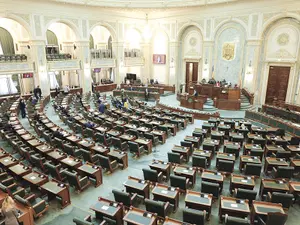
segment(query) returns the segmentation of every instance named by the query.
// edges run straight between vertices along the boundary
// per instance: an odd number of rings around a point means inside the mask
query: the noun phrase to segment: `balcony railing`
[[[94,59],[107,59],[112,58],[112,53],[110,49],[95,49],[91,50],[91,58]]]
[[[0,55],[0,63],[3,62],[7,63],[8,62],[26,62],[27,60],[27,56],[24,54],[17,54],[13,55]]]
[[[72,55],[67,53],[68,54],[47,54],[46,57],[47,61],[57,61],[70,60],[72,59]]]
[[[142,53],[141,50],[137,49],[125,49],[124,52],[124,57],[127,58],[140,58],[142,57]]]

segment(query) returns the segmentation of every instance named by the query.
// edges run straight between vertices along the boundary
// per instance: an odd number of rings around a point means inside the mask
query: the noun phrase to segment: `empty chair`
[[[128,134],[133,135],[137,138],[139,138],[140,135],[138,131],[137,130],[129,129],[127,132]]]
[[[83,134],[84,137],[94,139],[94,133],[93,129],[89,128],[85,128],[87,129],[84,129]]]
[[[37,218],[41,216],[48,210],[49,206],[46,202],[45,200],[36,197],[35,194],[33,194],[26,198],[20,197],[22,196],[16,195],[14,196],[17,201],[23,205],[27,207],[31,207],[33,210],[33,214],[34,218]]]
[[[250,223],[248,219],[247,218],[243,218],[228,216],[228,214],[226,214],[224,218],[224,224],[227,225],[250,225]]]
[[[107,137],[106,136],[105,134],[101,133],[96,133],[95,136],[96,141],[106,146],[109,146],[111,143],[111,138]]]
[[[261,145],[261,146],[263,149],[266,144],[266,140],[260,139],[254,139],[253,142],[253,144],[257,144]]]
[[[127,150],[128,146],[127,142],[126,141],[122,142],[120,138],[112,137],[111,136],[112,141],[112,145],[118,149],[122,151],[123,151]]]
[[[300,138],[296,137],[292,137],[290,141],[290,145],[299,145],[300,143]]]
[[[44,167],[45,157],[40,156],[39,154],[34,154],[36,155],[31,155],[31,158],[30,158],[33,165],[37,166],[39,168],[43,171],[45,172],[46,170],[45,165]]]
[[[98,155],[97,154],[93,155],[92,154],[90,151],[83,149],[79,149],[84,160],[85,161],[93,163],[98,163],[99,161]]]
[[[158,126],[158,128],[156,129],[166,132],[168,138],[169,137],[172,135],[171,131],[172,130],[165,126]]]
[[[17,194],[21,196],[24,196],[25,194],[25,190],[24,188],[19,186],[18,184],[14,183],[14,180],[11,180],[10,183],[8,183],[5,185],[1,183],[0,184],[0,190],[4,192],[5,193],[6,193],[11,196],[17,195]]]
[[[174,175],[170,175],[170,183],[172,187],[178,187],[182,192],[186,192],[187,188],[188,190],[189,179],[185,177],[181,176]]]
[[[117,224],[116,220],[103,216],[103,218],[101,219],[103,219],[101,223],[99,223],[98,219],[94,220],[93,220],[91,215],[86,216],[85,218],[81,218],[77,217],[73,218],[73,222],[77,225],[95,225],[99,224],[104,225],[115,225]]]
[[[64,147],[63,141],[60,139],[56,137],[55,137],[53,141],[55,147],[60,148],[58,149],[63,149]]]
[[[25,159],[30,162],[31,160],[31,155],[35,154],[35,151],[32,150],[28,147],[21,147],[20,150],[20,155]]]
[[[218,198],[219,197],[220,189],[220,185],[218,183],[214,183],[203,181],[201,183],[201,192],[203,193],[212,194],[214,198]]]
[[[132,206],[135,200],[136,200],[137,194],[133,194],[132,197],[129,193],[121,191],[114,189],[113,188],[112,192],[114,196],[115,201],[121,203],[123,203],[124,206],[128,207]]]
[[[177,164],[181,164],[183,161],[183,155],[181,155],[178,153],[168,152],[168,161],[171,163]]]
[[[141,169],[143,170],[144,179],[154,183],[159,182],[161,182],[163,178],[163,173],[161,172],[159,172],[155,170],[145,168]]]
[[[207,167],[207,158],[205,157],[197,156],[193,155],[192,158],[192,165],[193,167],[197,167],[202,169],[206,169]]]
[[[253,190],[246,189],[240,188],[236,189],[235,188],[234,193],[235,197],[239,199],[248,199],[249,201],[250,206],[254,200],[255,200],[257,195],[257,191]]]
[[[160,142],[161,143],[158,137],[153,134],[149,133],[144,133],[144,137],[147,139],[153,140],[152,141],[153,146],[157,146]]]
[[[182,141],[180,142],[181,146],[185,147],[189,147],[190,151],[190,153],[192,153],[194,149],[194,144],[192,142],[186,141]]]
[[[86,188],[90,185],[90,182],[87,176],[81,177],[78,174],[77,176],[77,172],[71,172],[66,170],[62,173],[65,174],[68,181],[70,185],[74,187],[80,192]]]
[[[83,127],[81,125],[77,124],[74,125],[75,129],[75,132],[79,134],[83,134]]]
[[[118,168],[118,162],[115,160],[111,161],[110,158],[102,155],[98,155],[101,167],[106,170],[112,173],[112,172]]]
[[[260,158],[261,159],[262,159],[264,154],[264,150],[261,150],[251,149],[250,154],[250,156],[255,156]]]
[[[277,129],[275,133],[276,136],[280,136],[281,137],[285,136],[285,130],[283,129]]]
[[[285,225],[285,224],[287,220],[288,215],[284,213],[276,212],[269,212],[267,215],[267,217],[263,217],[257,216],[257,218],[256,218],[258,222],[257,224],[262,225]]]
[[[247,175],[252,175],[260,177],[262,168],[262,164],[247,163],[245,167],[245,169],[244,174]]]
[[[64,170],[67,170],[65,169],[62,169],[60,165],[54,165],[49,162],[46,162],[44,165],[50,175],[54,178],[60,181],[63,181],[66,177],[63,173]]]
[[[197,225],[204,225],[205,221],[206,213],[206,211],[195,210],[195,209],[184,208],[183,211],[183,222],[184,222]]]
[[[135,142],[129,141],[128,142],[129,150],[130,152],[135,154],[137,157],[141,157],[140,156],[144,151],[145,153],[145,149],[144,146],[139,146],[139,144]]]
[[[119,125],[114,128],[119,131],[123,134],[125,132],[125,128],[123,126],[119,126]]]
[[[289,209],[291,205],[292,207],[292,205],[294,201],[294,195],[292,194],[282,193],[278,192],[274,192],[272,193],[268,192],[267,195],[267,200],[273,203],[281,203],[284,209]]]
[[[274,178],[284,178],[291,179],[293,177],[294,167],[282,166],[278,166],[277,168],[273,167],[272,174]]]
[[[167,202],[158,201],[147,199],[145,199],[144,204],[145,202],[146,210],[146,211],[153,212],[151,213],[155,213],[160,217],[165,218],[170,212],[170,204]]]
[[[65,153],[68,153],[66,154],[71,155],[75,157],[80,157],[81,155],[81,151],[76,147],[68,143],[69,144],[65,144],[63,149]]]
[[[277,150],[275,157],[278,158],[283,158],[287,160],[289,160],[291,157],[291,151],[279,150],[278,152]]]
[[[234,161],[224,160],[219,160],[217,166],[217,170],[220,171],[230,173],[232,173],[234,168]]]

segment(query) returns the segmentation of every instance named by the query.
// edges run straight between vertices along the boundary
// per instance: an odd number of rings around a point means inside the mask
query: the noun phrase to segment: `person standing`
[[[145,101],[148,101],[149,97],[148,87],[147,89],[146,87],[145,92]]]
[[[13,199],[9,196],[6,196],[3,203],[2,204],[1,213],[4,217],[5,215],[5,225],[19,225],[17,218],[18,217],[18,213],[16,209],[15,208],[15,203]]]
[[[24,99],[21,98],[20,101],[20,109],[22,118],[25,118],[26,116],[26,105]]]
[[[38,101],[41,97],[42,95],[42,92],[39,86],[37,86],[34,90],[34,95]]]

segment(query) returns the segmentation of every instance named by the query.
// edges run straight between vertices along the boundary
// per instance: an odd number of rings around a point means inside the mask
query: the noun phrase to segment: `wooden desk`
[[[26,135],[22,135],[21,137],[24,141],[28,141],[36,138],[32,135],[30,134],[24,134]]]
[[[144,180],[130,176],[129,176],[127,181],[122,184],[126,187],[126,192],[131,193],[135,193],[149,199],[150,195],[150,186],[148,182]]]
[[[204,170],[201,175],[202,181],[206,181],[215,183],[219,183],[221,191],[222,191],[223,187],[224,176],[219,172],[210,171],[208,170]]]
[[[202,193],[189,190],[188,189],[185,198],[185,203],[186,207],[198,210],[205,210],[207,213],[206,219],[208,220],[210,216],[211,212],[212,205],[213,199],[213,195],[211,194],[202,194]]]
[[[292,156],[296,156],[295,155],[300,153],[300,146],[296,145],[288,145],[287,148],[288,151],[291,151]]]
[[[94,211],[97,219],[99,219],[103,220],[103,216],[106,217],[116,220],[117,224],[118,225],[119,225],[123,224],[122,217],[123,219],[123,206],[119,203],[115,202],[99,197],[98,200],[94,205],[89,208]]]
[[[232,194],[234,190],[234,189],[239,188],[247,189],[252,190],[255,186],[255,180],[253,176],[245,176],[233,174],[231,176],[229,189]]]
[[[10,156],[8,155],[10,154],[1,148],[0,149],[0,159],[5,157]]]
[[[46,154],[54,150],[55,149],[51,146],[47,144],[43,143],[35,148],[41,153]]]
[[[222,196],[221,197],[219,209],[219,217],[220,221],[223,221],[222,215],[228,214],[230,216],[240,217],[244,218],[249,216],[248,215],[250,214],[250,208],[248,202],[248,200],[242,200],[230,197]]]
[[[82,165],[82,161],[81,160],[76,158],[72,156],[69,156],[61,160],[61,164],[62,163],[67,167],[68,167],[73,170],[75,169],[75,170],[81,166]]]
[[[106,134],[107,134],[114,137],[118,137],[122,135],[122,133],[120,131],[112,129],[112,130],[107,131]]]
[[[79,167],[78,168],[79,173],[80,173],[85,176],[86,175],[91,178],[94,179],[95,179],[95,187],[97,187],[101,185],[102,183],[102,171],[101,167],[95,165],[89,162],[86,162],[86,163]]]
[[[202,129],[204,129],[208,131],[208,133],[211,133],[211,131],[214,127],[215,129],[215,124],[206,122],[205,121],[202,125]]]
[[[290,166],[294,167],[296,172],[299,172],[300,170],[300,159],[291,159]]]
[[[86,150],[90,150],[95,144],[95,142],[91,141],[86,141],[88,140],[84,139],[82,140],[77,143],[80,149],[81,148],[86,149]]]
[[[159,139],[162,143],[163,145],[166,141],[167,135],[165,131],[157,130],[152,130],[150,133],[158,137]]]
[[[56,150],[47,153],[46,156],[48,158],[56,162],[60,162],[63,159],[67,157],[67,154],[57,149],[54,149]]]
[[[9,156],[1,158],[0,161],[0,165],[1,163],[2,167],[6,167],[7,168],[11,166],[13,166],[17,164],[18,164],[18,160],[13,157],[14,156],[9,155]]]
[[[173,172],[175,173],[173,174],[180,176],[188,178],[190,182],[192,185],[193,187],[196,182],[196,169],[191,167],[188,167],[179,165],[177,166],[176,166]]]
[[[116,150],[112,150],[114,151],[110,151],[107,155],[113,160],[117,160],[119,164],[120,162],[122,165],[122,169],[126,169],[128,166],[128,154],[125,152],[120,151]]]
[[[96,128],[95,129],[101,133],[105,133],[110,129],[108,127],[100,126]]]
[[[65,184],[59,182],[53,179],[52,180],[48,182],[41,186],[41,190],[47,193],[48,195],[48,201],[52,199],[56,196],[60,197],[62,199],[61,203],[63,209],[64,208],[70,204],[71,204],[69,189],[69,186]]]
[[[266,157],[265,160],[264,171],[265,173],[270,170],[272,170],[273,167],[284,166],[289,166],[289,165],[286,161],[285,159],[281,158]]]
[[[281,204],[268,202],[254,201],[253,202],[251,216],[251,223],[254,224],[254,222],[256,215],[261,215],[268,216],[266,215],[270,212],[276,212],[285,213],[283,209]]]
[[[35,148],[44,144],[43,142],[37,139],[33,139],[28,141],[27,140],[28,145],[29,145],[34,148]]]
[[[289,184],[289,193],[293,194],[295,199],[294,203],[295,202],[298,200],[298,197],[300,193],[300,182],[292,181],[290,181]]]
[[[41,186],[49,181],[47,176],[39,172],[34,171],[30,173],[22,177],[22,178],[30,184],[31,188],[32,191],[34,189]]]
[[[24,129],[19,129],[21,130],[16,130],[16,133],[21,136],[29,133],[28,132],[28,131]]]
[[[161,225],[183,225],[183,224],[187,225],[191,225],[191,224],[177,220],[167,217],[165,217],[164,223]]]
[[[260,164],[261,164],[261,159],[260,161],[259,157],[254,156],[242,155],[240,158],[239,170],[242,171],[244,168],[245,164],[249,163]]]
[[[110,151],[108,147],[100,145],[96,145],[92,147],[91,150],[92,154],[98,154],[106,156]]]
[[[144,126],[137,128],[137,131],[144,133],[147,133],[151,131],[151,129],[147,127],[142,127]]]
[[[197,149],[193,151],[193,155],[197,156],[204,157],[207,159],[207,166],[209,167],[211,164],[211,160],[213,155],[211,151],[205,150],[199,150]]]
[[[219,160],[226,160],[235,162],[236,159],[235,154],[228,153],[224,153],[218,152],[216,158],[216,167],[218,164]]]
[[[261,180],[260,191],[260,197],[268,192],[280,192],[284,193],[289,191],[289,184],[283,179],[263,179]]]
[[[193,132],[193,136],[194,136],[200,135],[204,138],[202,139],[207,138],[208,134],[208,130],[206,129],[199,128],[195,128]]]
[[[82,140],[82,138],[78,136],[74,135],[72,135],[65,138],[67,139],[67,140],[71,142],[77,143]]]
[[[215,140],[219,140],[222,144],[224,141],[224,135],[225,135],[224,131],[212,131],[211,134],[211,139]]]
[[[252,149],[255,150],[263,150],[261,146],[262,145],[256,144],[244,144],[243,155],[248,155]]]
[[[123,134],[120,136],[118,137],[125,141],[133,141],[137,138],[133,135],[127,134]]]
[[[123,218],[123,221],[127,222],[127,224],[140,225],[156,225],[157,223],[157,218],[155,214],[149,212],[136,208],[130,207],[130,209],[127,213]]]
[[[159,172],[163,172],[162,173],[166,178],[166,180],[169,180],[170,175],[171,171],[171,164],[169,163],[158,160],[153,160],[151,164],[149,164],[149,166],[150,168]]]
[[[218,140],[214,140],[207,138],[205,140],[204,138],[203,145],[203,149],[206,150],[212,151],[212,152],[214,155],[216,151],[218,151],[220,145],[220,141]]]
[[[25,166],[23,163],[19,163],[15,165],[8,168],[9,171],[15,175],[21,177],[27,174],[31,173],[32,169],[33,168]]]
[[[278,150],[279,151],[285,151],[285,150],[282,146],[278,145],[274,145],[273,144],[269,145],[265,145],[265,156],[269,156],[273,154],[272,153],[276,154]]]
[[[177,209],[179,205],[179,189],[177,188],[169,187],[165,185],[157,183],[153,190],[152,189],[153,199],[156,200],[166,202],[171,202],[169,203],[174,205],[173,210],[175,212]]]
[[[198,137],[191,136],[187,136],[183,139],[185,140],[183,141],[192,142],[195,148],[199,148],[201,143],[200,142],[201,139]]]
[[[143,145],[148,152],[148,154],[152,153],[152,140],[141,138],[139,138],[134,141],[140,145]]]
[[[182,146],[176,145],[175,144],[171,150],[172,152],[179,153],[181,156],[182,154],[185,159],[187,163],[188,161],[189,163],[190,150],[190,149],[191,148]]]

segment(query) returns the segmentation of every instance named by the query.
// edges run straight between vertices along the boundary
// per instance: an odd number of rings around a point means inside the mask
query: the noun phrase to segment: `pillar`
[[[118,84],[119,84],[124,80],[123,78],[125,77],[124,66],[124,61],[123,63],[124,57],[124,43],[122,42],[112,42],[112,58],[116,59],[114,71],[115,80],[114,82]]]
[[[212,70],[213,64],[213,58],[214,50],[213,52],[214,45],[214,41],[204,41],[203,44],[203,51],[202,68],[202,75],[201,80],[199,80],[200,83],[203,78],[207,81],[211,78],[212,78],[213,74]]]
[[[170,54],[170,63],[169,80],[169,85],[176,85],[177,87],[177,79],[179,75],[178,72],[178,65],[179,59],[178,55],[179,43],[177,42],[170,42],[170,46],[169,50]]]
[[[141,44],[142,55],[144,58],[144,67],[141,74],[142,82],[146,83],[147,79],[153,79],[153,74],[150,73],[151,69],[152,61],[150,60],[152,60],[150,48],[150,44],[149,42],[145,42]]]
[[[35,87],[40,86],[42,93],[43,96],[47,96],[50,95],[50,82],[47,69],[46,52],[45,53],[46,41],[44,40],[32,40],[29,42],[31,53],[31,59],[33,63],[34,67],[34,81]]]
[[[75,54],[78,60],[80,60],[80,69],[78,72],[78,73],[80,77],[80,82],[83,93],[87,93],[91,91],[92,78],[91,75],[90,56],[89,41],[78,41],[75,43],[76,47]]]

